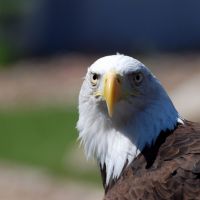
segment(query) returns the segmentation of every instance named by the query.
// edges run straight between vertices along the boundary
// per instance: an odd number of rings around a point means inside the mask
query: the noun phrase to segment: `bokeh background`
[[[76,0],[17,0],[0,0],[0,200],[26,200],[39,199],[60,200],[101,199],[104,194],[98,169],[94,161],[86,161],[84,154],[77,141],[77,132],[75,128],[78,117],[77,109],[78,95],[82,80],[88,66],[98,58],[109,54],[124,53],[139,59],[149,67],[164,85],[181,115],[190,120],[200,122],[200,18],[199,11],[200,5],[199,1],[176,0],[172,1],[116,0],[88,0],[84,1]]]

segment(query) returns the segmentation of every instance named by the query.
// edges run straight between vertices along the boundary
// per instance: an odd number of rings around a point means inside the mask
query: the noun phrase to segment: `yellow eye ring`
[[[91,76],[90,80],[92,85],[95,86],[97,85],[99,77],[98,74],[94,73],[92,73]]]

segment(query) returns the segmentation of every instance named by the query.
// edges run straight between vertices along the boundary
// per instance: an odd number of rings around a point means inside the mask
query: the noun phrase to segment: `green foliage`
[[[18,38],[13,38],[13,31],[17,31],[16,26],[20,21],[25,12],[28,12],[27,9],[23,9],[25,8],[25,4],[28,1],[22,0],[18,0],[17,2],[13,0],[9,0],[3,1],[5,0],[0,0],[0,67],[4,67],[9,63],[15,60],[19,53],[19,49],[15,49],[15,40]]]
[[[7,17],[5,16],[15,15],[19,15],[22,11],[22,7],[25,2],[25,0],[18,0],[17,2],[13,0],[0,0],[0,14],[1,18],[3,16]]]
[[[49,108],[4,110],[0,110],[0,159],[43,168],[53,174],[58,175],[61,177],[74,178],[79,180],[86,179],[95,182],[99,181],[96,170],[87,171],[79,170],[81,166],[73,167],[70,163],[70,158],[69,153],[73,151],[76,147],[77,133],[75,129],[75,125],[77,120],[77,113],[74,107],[63,108],[61,107],[47,107]]]
[[[13,53],[10,46],[9,45],[9,44],[4,41],[4,42],[0,40],[0,67],[4,67],[3,66],[5,67],[6,64],[10,62],[13,58]]]

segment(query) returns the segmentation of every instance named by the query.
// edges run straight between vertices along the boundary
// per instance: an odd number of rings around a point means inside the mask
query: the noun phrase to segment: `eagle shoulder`
[[[147,200],[156,199],[200,199],[200,125],[187,121],[183,124],[185,125],[179,124],[174,131],[161,132],[155,143],[150,147],[145,147],[141,153],[123,172],[119,179],[106,188],[106,194],[104,200],[122,200],[149,199]]]

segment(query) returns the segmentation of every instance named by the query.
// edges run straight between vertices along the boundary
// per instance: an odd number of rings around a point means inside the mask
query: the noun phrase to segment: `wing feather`
[[[186,121],[184,125],[179,125],[173,133],[166,133],[166,138],[162,140],[159,147],[159,140],[154,144],[158,146],[156,148],[152,147],[147,149],[140,154],[124,172],[117,182],[112,187],[107,190],[104,200],[141,200],[145,199],[152,200],[156,199],[161,200],[173,199],[188,200],[190,199],[195,200],[200,199],[200,129],[199,125]],[[154,152],[155,158],[152,157],[153,161],[148,164],[148,160],[147,158],[150,152]],[[148,152],[146,156],[144,152]]]

